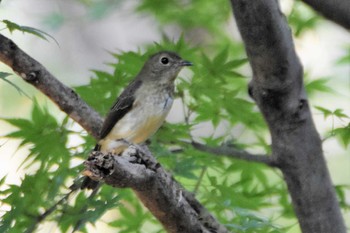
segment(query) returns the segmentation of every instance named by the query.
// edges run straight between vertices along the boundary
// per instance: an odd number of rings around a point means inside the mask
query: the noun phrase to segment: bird
[[[170,51],[160,51],[150,56],[136,76],[122,92],[112,106],[103,123],[98,142],[94,150],[104,153],[120,154],[128,147],[129,143],[136,144],[142,144],[152,136],[162,125],[172,106],[174,98],[175,80],[182,68],[186,66],[192,66],[192,63],[181,58],[177,53]],[[93,180],[87,176],[80,187],[83,188],[93,189],[97,187],[99,182]]]

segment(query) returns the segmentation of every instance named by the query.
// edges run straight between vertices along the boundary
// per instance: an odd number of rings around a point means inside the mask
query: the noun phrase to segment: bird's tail
[[[96,189],[99,185],[100,182],[98,181],[93,180],[89,177],[85,177],[82,183],[80,188],[83,189],[92,189],[92,190]]]

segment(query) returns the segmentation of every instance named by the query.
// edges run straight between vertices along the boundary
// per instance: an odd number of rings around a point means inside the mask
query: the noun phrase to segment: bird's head
[[[149,80],[153,80],[157,81],[161,83],[173,82],[182,68],[185,66],[190,66],[193,64],[190,62],[182,59],[179,55],[174,52],[166,51],[161,51],[151,56],[147,61],[143,67],[140,73],[142,79],[146,81]]]

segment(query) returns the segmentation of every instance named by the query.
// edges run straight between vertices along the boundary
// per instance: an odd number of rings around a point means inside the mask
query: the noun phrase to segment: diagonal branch
[[[128,187],[132,188],[142,202],[150,211],[163,225],[168,232],[175,233],[200,232],[207,233],[212,232],[225,233],[229,231],[215,219],[196,199],[192,194],[187,191],[167,172],[162,168],[150,152],[146,146],[141,148],[137,147],[133,157],[138,160],[126,160],[123,156],[115,158],[108,156],[101,156],[107,160],[96,160],[98,166],[92,166],[95,164],[92,158],[86,162],[87,169],[92,168],[90,169],[91,175],[96,171],[101,170],[103,177],[91,177],[93,178],[102,179],[108,184],[120,187]],[[39,63],[24,52],[19,48],[12,41],[0,34],[0,61],[8,65],[26,81],[34,86],[46,95],[74,120],[97,139],[98,133],[102,124],[102,118],[71,89],[60,82]],[[111,176],[106,177],[105,173],[109,174],[108,164],[114,169],[112,174],[119,174],[116,176]],[[98,161],[110,162],[111,163],[103,163],[104,167]]]
[[[273,160],[271,156],[259,154],[252,154],[246,151],[237,149],[233,147],[223,145],[218,147],[212,147],[196,142],[193,141],[191,144],[193,147],[199,150],[204,152],[208,152],[214,155],[221,156],[225,156],[238,159],[254,162],[263,163],[269,166],[273,167],[278,166],[277,162]]]
[[[85,165],[90,177],[96,180],[101,180],[112,186],[120,188],[128,187],[133,189],[136,194],[144,204],[160,221],[168,232],[181,233],[199,232],[208,233],[212,232],[223,233],[228,232],[226,228],[218,223],[212,215],[195,199],[194,195],[187,191],[178,183],[174,179],[170,173],[166,172],[151,154],[146,146],[134,146],[132,145],[119,156],[114,156],[111,154],[104,154],[98,151],[93,151]]]
[[[342,26],[347,29],[350,29],[350,1],[348,0],[304,0],[302,1],[309,5],[315,10],[319,12],[327,18]]]

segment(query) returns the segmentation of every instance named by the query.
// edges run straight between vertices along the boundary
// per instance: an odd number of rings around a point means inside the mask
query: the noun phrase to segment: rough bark
[[[276,162],[268,155],[252,154],[244,150],[241,150],[236,148],[232,146],[224,145],[222,145],[218,147],[213,147],[209,146],[196,142],[192,141],[191,145],[198,150],[210,153],[214,155],[221,156],[225,156],[237,159],[253,162],[262,163],[272,167],[277,166]]]
[[[328,233],[332,232],[345,233],[345,227],[323,154],[321,141],[313,122],[303,84],[303,70],[294,48],[291,32],[281,11],[276,0],[231,0],[235,19],[244,42],[246,50],[253,72],[253,78],[250,84],[250,93],[262,112],[271,132],[272,142],[272,158],[281,170],[288,187],[296,214],[303,232],[308,233]]]
[[[319,12],[327,18],[342,26],[347,29],[350,29],[350,1],[348,0],[304,0],[302,1],[309,5],[317,11]]]
[[[131,187],[143,203],[150,211],[163,225],[168,232],[175,233],[189,233],[210,232],[225,233],[229,231],[215,219],[196,199],[191,193],[187,191],[178,183],[174,180],[172,176],[163,169],[146,147],[137,147],[134,154],[124,156],[114,157],[109,155],[93,154],[86,163],[87,168],[93,178],[103,180],[108,184],[118,187]],[[98,113],[88,105],[71,89],[60,82],[39,63],[24,52],[12,41],[0,34],[0,61],[6,64],[10,67],[26,81],[34,86],[50,98],[60,109],[66,113],[92,135],[97,139],[102,123],[102,119]],[[53,211],[45,211],[49,214]]]
[[[133,189],[133,190],[143,203],[163,225],[167,232],[176,233],[207,233],[214,232],[221,233],[228,232],[226,228],[219,224],[213,217],[194,197],[191,193],[187,191],[178,183],[173,179],[172,175],[165,171],[152,155],[146,146],[131,146],[120,156],[106,155],[98,151],[93,151],[85,165],[89,172],[91,172],[90,177],[96,180],[102,180],[111,186],[122,188],[128,187]]]

